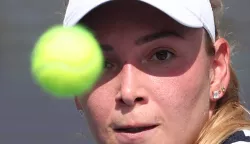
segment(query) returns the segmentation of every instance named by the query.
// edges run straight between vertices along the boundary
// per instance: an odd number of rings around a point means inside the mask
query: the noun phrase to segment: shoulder
[[[250,144],[250,130],[240,130],[242,131],[238,131],[233,134],[226,139],[222,144]]]

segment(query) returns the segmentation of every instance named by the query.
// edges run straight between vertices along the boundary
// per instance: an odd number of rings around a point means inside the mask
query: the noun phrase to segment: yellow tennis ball
[[[103,55],[99,44],[92,33],[83,26],[65,27],[59,25],[51,28],[42,35],[37,42],[33,50],[31,60],[31,67],[32,75],[37,84],[45,91],[50,94],[59,98],[69,98],[74,96],[83,94],[90,91],[100,77],[102,73],[103,69]]]

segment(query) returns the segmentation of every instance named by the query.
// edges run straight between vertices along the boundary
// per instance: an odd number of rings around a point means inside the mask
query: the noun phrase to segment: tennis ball
[[[103,69],[103,55],[99,44],[92,33],[85,27],[83,26],[64,27],[60,25],[57,25],[47,30],[38,40],[32,52],[31,61],[31,68],[32,76],[37,84],[46,92],[50,94],[59,98],[69,98],[86,93],[92,88],[100,77],[102,73]]]

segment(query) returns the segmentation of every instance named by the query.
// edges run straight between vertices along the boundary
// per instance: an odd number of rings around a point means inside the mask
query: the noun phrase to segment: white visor
[[[208,33],[213,41],[215,41],[215,26],[213,12],[210,1],[208,0],[138,0],[144,2],[160,10],[181,24],[187,27],[194,28],[205,28]],[[69,0],[68,6],[66,12],[64,19],[63,25],[66,26],[73,26],[77,24],[80,20],[92,10],[101,5],[112,0]]]

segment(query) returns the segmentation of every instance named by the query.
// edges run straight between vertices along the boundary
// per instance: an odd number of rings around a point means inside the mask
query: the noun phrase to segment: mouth
[[[132,133],[132,134],[134,133],[138,133],[149,130],[156,128],[158,125],[150,125],[148,126],[136,126],[130,127],[132,126],[123,127],[115,128],[114,130],[118,133]]]

